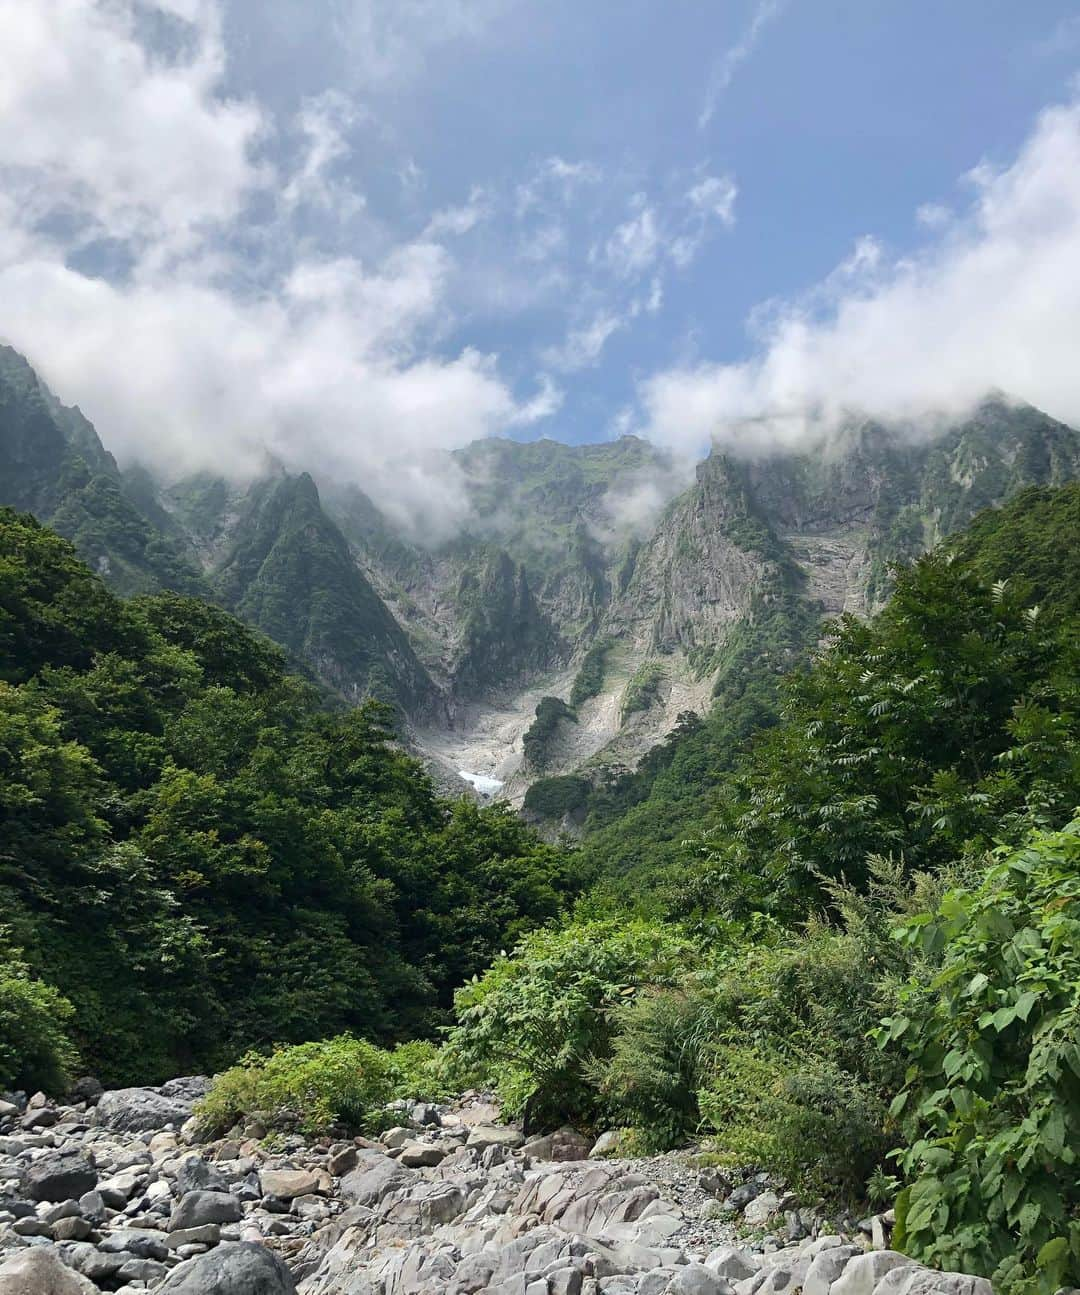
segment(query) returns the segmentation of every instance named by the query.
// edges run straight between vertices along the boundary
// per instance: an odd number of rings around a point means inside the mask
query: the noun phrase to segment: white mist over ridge
[[[983,163],[966,177],[976,193],[969,210],[951,217],[944,212],[922,251],[893,260],[874,238],[862,239],[851,256],[801,301],[767,303],[754,323],[758,350],[741,363],[701,362],[659,372],[641,382],[642,432],[662,445],[699,453],[712,443],[746,454],[817,443],[853,415],[922,427],[963,415],[992,390],[1009,391],[1067,423],[1080,424],[1080,385],[1075,378],[1080,326],[1080,104],[1074,102],[1043,112],[1012,165],[998,169]]]
[[[402,533],[434,544],[469,524],[468,482],[448,454],[480,438],[557,428],[567,376],[596,360],[582,351],[546,372],[543,346],[519,365],[470,337],[469,261],[460,242],[501,200],[480,185],[462,207],[419,214],[412,234],[385,228],[335,169],[362,114],[337,95],[318,96],[287,120],[254,95],[231,93],[221,0],[37,0],[33,5],[3,0],[6,78],[0,124],[0,300],[0,334],[26,356],[62,399],[83,409],[122,464],[141,462],[167,478],[202,470],[240,480],[259,475],[270,460],[325,482],[358,485]],[[1080,386],[1074,379],[1080,327],[1080,105],[1073,102],[1043,112],[1010,165],[975,167],[969,206],[952,217],[936,208],[920,251],[898,259],[871,237],[802,300],[765,302],[750,322],[752,349],[744,360],[702,359],[643,374],[635,405],[612,424],[637,430],[674,456],[680,470],[644,479],[609,500],[612,528],[644,531],[713,443],[749,455],[816,444],[853,415],[924,430],[971,407],[991,389],[1004,389],[1069,423],[1080,424]],[[631,194],[632,216],[597,244],[591,274],[608,273],[627,295],[604,338],[661,309],[664,273],[688,273],[712,222],[727,230],[735,223],[736,180],[698,175],[682,184],[667,214],[642,191]],[[574,196],[615,181],[594,166],[552,158],[517,187],[517,209],[553,218]],[[150,9],[186,33],[168,52],[147,46],[139,17]],[[348,237],[320,242],[300,212],[349,220]],[[536,262],[529,274],[562,298],[572,294],[564,266]],[[589,282],[579,309],[600,309],[599,279]]]

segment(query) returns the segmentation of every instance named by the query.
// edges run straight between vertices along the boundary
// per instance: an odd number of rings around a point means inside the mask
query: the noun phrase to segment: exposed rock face
[[[889,561],[912,557],[1028,484],[1057,484],[1080,475],[1080,435],[1028,406],[993,397],[956,421],[898,428],[854,418],[819,447],[752,458],[713,452],[689,482],[657,449],[633,437],[586,446],[484,440],[445,457],[442,467],[463,508],[452,536],[435,524],[421,537],[403,530],[356,486],[277,471],[243,490],[207,474],[164,485],[137,469],[122,474],[81,412],[63,407],[20,355],[0,347],[0,502],[30,509],[73,540],[90,563],[124,593],[163,587],[212,596],[280,642],[346,701],[373,695],[395,701],[414,724],[414,737],[448,790],[465,791],[458,771],[495,778],[514,802],[539,774],[628,768],[674,728],[681,713],[708,710],[732,646],[771,620],[768,669],[780,672],[815,641],[821,616],[872,611],[887,595]],[[549,765],[538,771],[523,760],[522,740],[543,695],[566,701],[588,648],[612,641],[601,686],[577,710],[577,725],[564,725]]]
[[[942,1295],[992,1295],[984,1279],[934,1272],[887,1248],[890,1214],[835,1230],[764,1174],[723,1176],[676,1154],[641,1160],[588,1158],[612,1147],[611,1137],[592,1144],[573,1128],[559,1129],[524,1142],[520,1130],[498,1122],[490,1105],[475,1101],[459,1106],[413,1105],[376,1146],[363,1139],[312,1144],[287,1136],[272,1153],[257,1141],[225,1139],[191,1150],[192,1131],[109,1128],[88,1105],[36,1107],[56,1116],[45,1130],[23,1130],[20,1103],[9,1103],[0,1117],[0,1295],[130,1295],[149,1290],[171,1295],[562,1295],[796,1295]],[[99,1188],[62,1201],[28,1199],[22,1184],[39,1179],[56,1162],[94,1166]],[[194,1093],[200,1083],[186,1080],[156,1090],[159,1095]],[[123,1102],[105,1093],[106,1110]]]

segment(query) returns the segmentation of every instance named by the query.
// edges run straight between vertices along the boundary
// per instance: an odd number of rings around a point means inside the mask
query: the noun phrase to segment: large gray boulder
[[[992,1295],[992,1286],[988,1279],[959,1273],[937,1271],[918,1265],[895,1267],[880,1281],[875,1289],[875,1295]]]
[[[177,1266],[160,1286],[155,1287],[156,1295],[296,1295],[296,1285],[284,1263],[272,1252],[258,1243],[226,1243],[209,1252]]]
[[[46,1153],[26,1167],[21,1176],[20,1184],[23,1195],[34,1201],[60,1202],[78,1198],[95,1188],[98,1174],[83,1152],[76,1148],[61,1148]]]
[[[391,1192],[409,1186],[418,1180],[416,1171],[407,1169],[395,1160],[376,1152],[367,1151],[363,1153],[356,1168],[340,1180],[340,1195],[350,1205],[374,1206]]]
[[[16,1253],[0,1264],[0,1295],[99,1295],[97,1286],[85,1277],[66,1266],[53,1247],[36,1246]]]
[[[185,1230],[199,1227],[206,1224],[224,1224],[238,1222],[242,1217],[242,1204],[232,1193],[196,1190],[185,1194],[173,1208],[169,1221],[169,1231]]]
[[[206,1191],[223,1192],[228,1190],[227,1180],[219,1170],[195,1152],[185,1158],[181,1163],[176,1176],[176,1192],[181,1196],[194,1191]]]
[[[201,1094],[190,1095],[183,1089],[169,1092],[147,1087],[135,1087],[105,1091],[99,1100],[96,1109],[98,1123],[120,1132],[138,1132],[163,1129],[167,1125],[180,1126],[191,1116],[193,1103]]]

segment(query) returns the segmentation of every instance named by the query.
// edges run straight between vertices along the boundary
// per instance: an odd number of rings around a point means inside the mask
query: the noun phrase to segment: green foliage
[[[780,912],[796,913],[820,892],[820,876],[865,881],[867,859],[877,854],[900,853],[912,868],[931,868],[999,839],[1021,839],[1031,821],[1061,826],[1080,796],[1080,622],[1035,611],[1022,596],[1021,581],[986,584],[965,564],[938,550],[897,576],[894,595],[884,612],[868,625],[846,617],[835,626],[832,641],[810,670],[794,676],[786,686],[782,723],[766,733],[724,788],[704,867],[684,892],[689,904],[712,904],[715,893]]]
[[[711,953],[704,965],[683,977],[675,988],[657,991],[616,1010],[610,1060],[594,1069],[594,1079],[620,1120],[648,1131],[654,1144],[674,1145],[697,1132],[707,1132],[724,1161],[762,1165],[811,1191],[854,1201],[888,1150],[887,1105],[903,1075],[898,1059],[880,1054],[866,1036],[895,998],[896,988],[917,955],[890,939],[891,923],[939,893],[929,878],[905,885],[895,864],[877,863],[870,897],[844,888],[833,893],[840,920],[832,925],[816,918],[801,932],[786,932],[773,920],[757,919],[745,930],[732,923],[700,931]]]
[[[577,723],[576,712],[558,697],[544,696],[535,708],[535,718],[523,737],[523,749],[526,763],[534,770],[543,770],[552,757],[552,749],[562,721]]]
[[[623,693],[620,710],[621,722],[625,723],[628,717],[635,713],[646,711],[658,700],[661,687],[665,679],[663,667],[657,662],[646,662],[636,671],[627,684]]]
[[[467,1068],[496,1087],[505,1109],[512,1114],[528,1113],[542,1120],[578,1119],[591,1122],[603,1107],[589,1076],[590,1067],[609,1055],[614,1033],[612,1009],[650,986],[674,984],[693,955],[692,945],[675,930],[636,922],[593,922],[572,925],[560,930],[540,930],[526,937],[510,956],[501,956],[483,976],[464,986],[455,997],[457,1024],[449,1035],[448,1050]]]
[[[588,802],[591,785],[587,779],[572,774],[539,779],[530,785],[524,797],[524,809],[528,812],[550,820],[559,820],[583,808]]]
[[[375,1131],[379,1127],[381,1110],[394,1096],[397,1076],[391,1054],[363,1040],[347,1035],[276,1049],[270,1054],[247,1053],[237,1064],[216,1077],[210,1091],[196,1110],[207,1131],[220,1134],[248,1118],[258,1117],[269,1127],[295,1127],[312,1136],[340,1124],[359,1131]]]
[[[900,1051],[909,1064],[908,1081],[892,1104],[907,1139],[897,1158],[909,1182],[904,1198],[904,1244],[909,1253],[932,1264],[992,1276],[998,1289],[1050,1292],[1080,1281],[1080,1197],[1076,1169],[1080,1151],[1080,822],[1077,818],[1061,831],[1037,833],[1019,849],[998,848],[994,863],[976,886],[949,890],[936,908],[908,920],[899,930],[905,944],[939,955],[941,968],[931,982],[914,981],[878,1033],[883,1046]]]
[[[606,659],[614,644],[612,639],[605,637],[594,642],[587,651],[572,685],[569,701],[571,707],[576,708],[586,701],[598,695],[602,690],[605,677]]]
[[[445,1019],[454,988],[533,926],[556,918],[575,883],[566,857],[544,844],[505,808],[439,802],[419,765],[397,746],[391,712],[372,703],[348,712],[326,713],[311,690],[285,673],[283,653],[218,609],[172,593],[119,602],[77,561],[70,546],[28,518],[0,511],[0,910],[35,977],[57,987],[76,1009],[70,1028],[87,1062],[106,1082],[156,1081],[182,1070],[217,1068],[252,1046],[295,1043],[352,1030],[382,1040],[432,1031]]]
[[[0,1089],[42,1090],[61,1096],[70,1083],[79,1060],[78,1053],[68,1037],[67,1029],[74,1012],[72,1005],[52,986],[32,978],[24,962],[0,956]]]

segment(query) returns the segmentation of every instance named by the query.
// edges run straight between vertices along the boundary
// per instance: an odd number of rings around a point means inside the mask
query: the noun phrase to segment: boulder
[[[894,1269],[906,1267],[918,1267],[909,1257],[894,1251],[884,1250],[858,1255],[849,1260],[840,1276],[832,1285],[829,1295],[873,1295],[879,1282]]]
[[[913,1264],[909,1267],[895,1267],[880,1281],[875,1289],[875,1295],[992,1295],[992,1284],[985,1278],[950,1272],[942,1272]]]
[[[859,1247],[848,1245],[838,1245],[820,1250],[813,1258],[803,1284],[803,1295],[829,1295],[832,1286],[839,1278],[850,1260],[862,1253]]]
[[[482,1149],[491,1146],[499,1146],[515,1149],[522,1146],[524,1138],[520,1131],[507,1126],[491,1124],[476,1124],[470,1130],[466,1145],[473,1148]]]
[[[211,1191],[193,1191],[185,1194],[174,1207],[169,1219],[169,1231],[186,1230],[199,1227],[206,1224],[224,1224],[238,1222],[242,1217],[242,1206],[238,1198],[230,1193]]]
[[[732,1284],[752,1278],[761,1266],[756,1256],[742,1250],[725,1246],[721,1246],[711,1252],[704,1261],[708,1268]]]
[[[67,1266],[61,1259],[56,1250],[48,1246],[37,1246],[13,1254],[0,1265],[0,1295],[98,1295],[98,1288],[88,1279]]]
[[[183,1262],[175,1268],[155,1290],[160,1295],[296,1295],[296,1285],[284,1263],[273,1253],[258,1243],[240,1242],[221,1245],[217,1249]]]
[[[601,1134],[589,1151],[589,1158],[598,1159],[619,1155],[624,1136],[619,1130],[610,1130]]]
[[[33,1162],[23,1171],[20,1182],[22,1194],[32,1200],[41,1201],[60,1202],[79,1197],[95,1188],[97,1181],[97,1173],[83,1152],[75,1148],[61,1148],[45,1154]]]
[[[194,1191],[208,1191],[223,1192],[228,1190],[228,1183],[221,1172],[196,1153],[187,1155],[181,1162],[176,1177],[176,1191],[181,1196]]]
[[[433,1144],[416,1143],[406,1143],[401,1149],[398,1159],[398,1163],[409,1168],[431,1167],[440,1164],[448,1153],[445,1147]]]
[[[594,1144],[568,1125],[551,1134],[533,1139],[523,1145],[522,1151],[535,1159],[562,1162],[580,1161],[588,1158]]]
[[[317,1193],[322,1185],[319,1177],[309,1170],[280,1169],[276,1170],[264,1170],[259,1174],[262,1194],[272,1195],[283,1200],[291,1200],[299,1196]]]
[[[732,1286],[713,1270],[700,1263],[692,1263],[684,1266],[680,1266],[665,1288],[667,1295],[732,1295]]]
[[[121,1132],[140,1132],[148,1130],[160,1130],[167,1124],[181,1126],[191,1115],[191,1109],[194,1098],[178,1095],[165,1094],[163,1090],[141,1087],[105,1091],[98,1102],[96,1110],[98,1123]]]
[[[95,1078],[91,1076],[82,1076],[74,1081],[68,1094],[68,1101],[73,1104],[78,1103],[84,1103],[89,1106],[96,1105],[104,1091],[102,1084]]]
[[[374,1206],[391,1192],[408,1186],[416,1180],[416,1172],[399,1164],[394,1160],[377,1152],[368,1151],[361,1154],[357,1167],[340,1180],[340,1194],[348,1204]]]
[[[763,1226],[780,1210],[780,1199],[773,1191],[763,1191],[745,1206],[743,1213],[743,1221],[749,1226],[756,1227]]]

